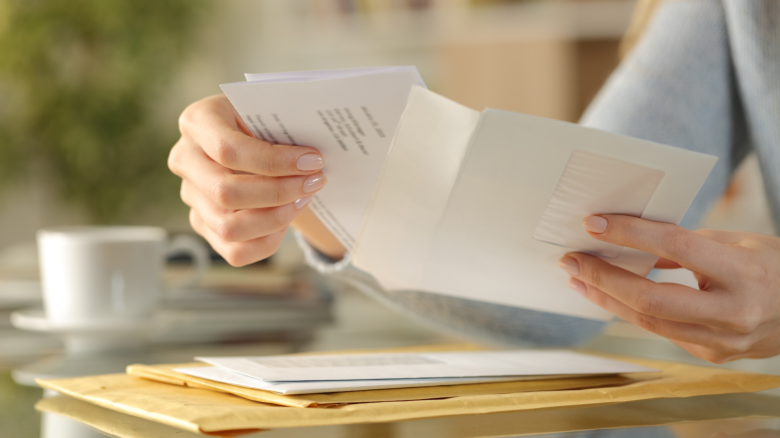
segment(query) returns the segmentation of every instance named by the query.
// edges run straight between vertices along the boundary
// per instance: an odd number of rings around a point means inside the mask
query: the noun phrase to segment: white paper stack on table
[[[218,357],[199,357],[195,359],[215,366],[179,368],[174,371],[197,377],[244,387],[270,391],[280,394],[303,394],[396,388],[434,386],[521,380],[537,380],[635,373],[658,372],[654,369],[621,361],[567,351],[548,351],[518,350],[511,351],[426,353],[321,355],[304,356]]]
[[[492,109],[480,113],[426,90],[413,66],[389,68],[247,75],[249,82],[223,85],[223,90],[256,137],[272,142],[314,146],[323,153],[329,184],[312,199],[311,209],[350,252],[353,265],[373,275],[387,290],[417,290],[592,319],[609,319],[612,315],[567,289],[567,274],[557,267],[557,260],[569,251],[584,251],[598,256],[608,262],[645,277],[658,257],[645,252],[597,241],[582,230],[581,219],[592,214],[624,214],[678,224],[717,161],[716,157],[558,121]]]

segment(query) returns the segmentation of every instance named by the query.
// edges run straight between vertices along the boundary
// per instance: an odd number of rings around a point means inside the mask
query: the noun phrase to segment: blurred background
[[[35,230],[46,226],[89,223],[156,224],[174,231],[188,231],[186,209],[178,199],[178,181],[165,167],[166,154],[178,137],[176,118],[187,104],[219,91],[218,84],[243,80],[244,73],[393,65],[416,65],[430,89],[478,110],[488,106],[575,122],[618,62],[619,39],[629,23],[634,0],[234,0],[116,1],[80,0],[67,2],[0,0],[0,251],[32,242]],[[749,214],[752,229],[769,226],[765,215]]]
[[[24,332],[11,327],[10,311],[40,304],[34,232],[41,227],[79,224],[139,224],[163,226],[172,233],[191,233],[186,208],[178,198],[179,180],[166,169],[166,156],[178,137],[177,117],[189,103],[220,91],[219,84],[244,80],[244,73],[398,65],[416,65],[430,89],[475,109],[498,108],[575,122],[619,62],[618,44],[631,19],[633,0],[115,0],[0,0],[0,368],[22,364],[62,351],[58,337]],[[355,292],[312,275],[303,266],[301,253],[289,238],[272,261],[238,270],[216,263],[201,292],[201,307],[180,304],[175,308],[208,329],[195,334],[169,333],[156,341],[165,349],[208,342],[232,346],[291,342],[308,350],[405,345],[452,340],[405,320]],[[741,168],[729,192],[702,226],[772,233],[758,168],[752,156]],[[670,343],[638,329],[618,325],[592,344],[595,348],[694,361]],[[274,322],[267,313],[269,296],[278,305],[298,309],[282,322]],[[7,374],[0,373],[0,395],[14,390]],[[224,313],[215,317],[213,302],[223,303]],[[307,298],[280,304],[279,297]]]
[[[632,0],[580,1],[375,0],[267,0],[110,2],[80,0],[64,4],[3,0],[0,12],[0,139],[2,146],[0,158],[0,248],[31,241],[36,229],[52,225],[92,223],[132,223],[159,224],[173,230],[188,230],[186,210],[178,200],[177,181],[165,168],[165,156],[177,137],[177,116],[188,103],[217,92],[220,83],[242,81],[245,73],[392,65],[416,65],[431,89],[473,108],[492,107],[575,121],[618,61],[616,48],[629,20]]]

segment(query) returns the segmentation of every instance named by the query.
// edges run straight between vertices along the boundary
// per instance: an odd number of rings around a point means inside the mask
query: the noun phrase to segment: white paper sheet
[[[566,287],[568,275],[557,266],[557,260],[571,250],[599,250],[586,239],[565,239],[567,247],[538,240],[534,235],[549,205],[574,150],[625,163],[627,169],[645,168],[644,177],[634,181],[624,175],[613,180],[626,186],[608,196],[597,195],[613,179],[583,178],[581,191],[598,193],[590,199],[599,210],[609,209],[619,213],[641,210],[641,218],[678,224],[716,162],[716,157],[549,119],[490,109],[484,111],[464,153],[462,139],[431,139],[432,126],[470,126],[471,117],[461,106],[429,91],[415,87],[397,132],[382,176],[351,259],[357,267],[371,273],[385,288],[418,290],[586,318],[607,320],[613,316]],[[632,248],[623,248],[604,260],[645,277],[658,257]],[[587,203],[570,202],[568,221],[556,225],[560,236],[582,236],[581,221],[590,211]],[[459,159],[456,179],[448,155]],[[432,169],[445,169],[440,176]]]
[[[306,381],[294,382],[280,382],[266,381],[251,377],[220,367],[194,367],[174,369],[174,371],[196,377],[243,387],[269,391],[279,394],[308,394],[334,392],[344,392],[365,390],[453,385],[528,380],[535,380],[570,377],[577,376],[540,376],[516,377],[447,378],[401,379],[367,380]]]
[[[516,350],[518,351],[428,353],[344,355],[236,357],[198,357],[197,360],[230,370],[257,379],[276,382],[374,380],[393,379],[492,377],[564,376],[601,375],[642,372],[653,372],[657,370],[629,363],[567,351]]]
[[[249,82],[225,84],[220,87],[256,137],[277,144],[305,145],[315,147],[321,151],[325,164],[323,171],[328,178],[328,185],[314,196],[310,208],[346,248],[352,248],[383,164],[394,131],[406,104],[410,88],[424,85],[415,67],[389,67],[381,68],[262,74],[248,74]]]
[[[370,238],[360,238],[360,247],[353,257],[353,262],[378,278],[386,289],[415,289],[417,278],[423,275],[427,253],[416,249],[427,247],[436,234],[442,214],[446,207],[471,135],[478,124],[480,113],[432,93],[421,100],[418,93],[413,93],[402,120],[403,126],[397,130],[377,187],[378,195],[374,197],[361,232]]]
[[[377,67],[346,69],[303,71],[253,74],[251,73],[245,74],[246,81],[260,83],[270,83],[289,82],[344,78],[382,73],[401,72],[414,72],[417,76],[421,84],[423,82],[414,66],[389,66],[387,67]]]

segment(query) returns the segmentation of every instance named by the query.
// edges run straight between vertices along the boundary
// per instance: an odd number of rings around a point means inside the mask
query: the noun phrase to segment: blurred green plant
[[[113,223],[152,209],[160,209],[178,196],[177,181],[166,169],[166,156],[177,136],[175,121],[157,121],[152,110],[165,86],[170,84],[194,41],[206,12],[206,2],[198,0],[0,0],[0,189],[8,187],[26,175],[43,176],[52,181],[63,199],[83,210],[93,223]]]

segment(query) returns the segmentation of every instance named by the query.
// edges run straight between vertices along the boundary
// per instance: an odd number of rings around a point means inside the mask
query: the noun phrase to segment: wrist
[[[316,216],[307,206],[301,212],[292,222],[291,224],[311,246],[324,255],[335,261],[339,261],[343,259],[347,250],[338,240]]]

